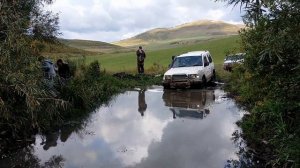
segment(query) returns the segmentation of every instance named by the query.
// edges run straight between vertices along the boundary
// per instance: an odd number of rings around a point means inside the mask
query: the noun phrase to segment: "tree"
[[[29,130],[34,129],[39,129],[42,122],[59,114],[53,105],[64,104],[64,101],[57,99],[47,91],[42,83],[42,74],[39,59],[42,41],[52,42],[56,42],[56,37],[59,33],[58,20],[58,16],[51,13],[43,11],[43,6],[52,3],[52,0],[1,0],[0,5],[0,111],[0,133],[3,129],[7,134],[16,135],[21,132],[24,132],[24,126]]]
[[[229,5],[240,6],[246,13],[243,17],[245,23],[247,27],[243,30],[240,33],[243,48],[247,54],[244,68],[237,72],[242,74],[239,80],[233,80],[233,82],[240,81],[237,85],[237,89],[243,100],[252,106],[251,115],[243,120],[242,127],[245,135],[250,141],[263,146],[261,153],[268,153],[267,163],[273,166],[289,166],[299,164],[299,145],[297,145],[299,141],[299,113],[300,109],[299,105],[300,75],[300,0],[221,0],[228,2]],[[263,144],[261,140],[267,141],[269,146]],[[267,148],[272,149],[269,153],[263,150]]]

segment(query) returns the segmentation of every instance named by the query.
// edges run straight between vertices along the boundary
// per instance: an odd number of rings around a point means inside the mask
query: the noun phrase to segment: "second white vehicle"
[[[170,68],[164,75],[163,80],[163,84],[164,88],[177,88],[182,87],[189,88],[192,86],[198,86],[202,84],[206,84],[206,82],[214,79],[215,77],[215,70],[213,60],[211,54],[207,51],[192,51],[194,52],[189,52],[175,57],[171,65],[170,64]]]

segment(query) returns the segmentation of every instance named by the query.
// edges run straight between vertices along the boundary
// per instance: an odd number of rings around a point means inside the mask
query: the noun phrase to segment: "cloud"
[[[211,0],[202,1],[194,0],[142,0],[88,0],[84,1],[76,0],[57,0],[50,6],[46,8],[60,14],[60,22],[61,30],[64,38],[78,38],[111,42],[132,36],[152,28],[163,27],[172,27],[184,23],[202,19],[217,20],[236,22],[240,22],[242,21],[239,9],[226,6],[223,2],[215,2]]]

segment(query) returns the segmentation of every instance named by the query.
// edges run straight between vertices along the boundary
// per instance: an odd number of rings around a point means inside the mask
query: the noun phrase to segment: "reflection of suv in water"
[[[166,90],[163,95],[163,99],[165,103],[166,106],[170,108],[170,110],[173,114],[173,118],[179,117],[180,118],[187,118],[202,119],[211,112],[209,110],[208,108],[209,104],[213,103],[215,98],[214,95],[214,91],[210,90],[207,91],[199,90],[178,91]]]
[[[239,54],[230,55],[226,56],[225,61],[224,59],[223,69],[228,71],[232,71],[233,66],[236,64],[242,64],[244,61],[245,53],[237,53]]]
[[[175,57],[171,65],[170,64],[170,68],[164,75],[163,80],[163,84],[164,88],[173,88],[182,87],[189,88],[194,85],[206,84],[206,82],[211,80],[216,77],[215,76],[215,70],[213,61],[211,56],[209,52],[207,51],[196,51],[192,52],[189,52]]]

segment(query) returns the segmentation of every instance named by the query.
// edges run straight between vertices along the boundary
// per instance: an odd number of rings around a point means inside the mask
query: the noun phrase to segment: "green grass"
[[[189,38],[178,38],[170,40],[166,40],[156,41],[146,45],[143,45],[147,50],[148,51],[168,49],[176,48],[180,47],[184,47],[193,45],[197,44],[206,43],[209,41],[213,40],[218,39],[229,37],[228,35],[199,35],[201,36],[196,36]],[[135,46],[134,49],[135,49],[139,46]]]
[[[96,52],[92,52],[69,46],[62,43],[53,43],[55,44],[44,42],[39,42],[39,45],[42,46],[41,52],[41,56],[42,55],[47,58],[51,58],[55,60],[62,58],[64,59],[74,57],[82,57],[85,55],[91,55],[95,53]]]
[[[155,64],[162,65],[160,66],[166,67],[170,64],[171,60],[171,56],[175,55],[179,55],[190,51],[203,50],[210,51],[213,57],[215,64],[222,64],[225,56],[227,52],[240,49],[238,43],[239,38],[237,35],[228,37],[217,39],[208,40],[208,41],[186,46],[178,46],[177,48],[154,50],[147,51],[147,47],[145,49],[147,56],[145,63],[145,69],[149,69]],[[116,72],[125,71],[129,72],[131,71],[135,71],[136,67],[136,59],[135,52],[127,52],[125,53],[106,54],[87,56],[85,60],[87,64],[97,60],[101,63],[102,68],[109,72]]]
[[[60,42],[65,45],[70,47],[83,50],[92,52],[105,53],[123,52],[129,52],[130,50],[130,49],[119,46],[104,42],[97,41],[83,40],[74,40],[60,39]]]

